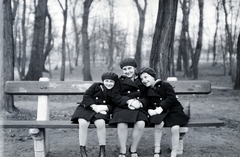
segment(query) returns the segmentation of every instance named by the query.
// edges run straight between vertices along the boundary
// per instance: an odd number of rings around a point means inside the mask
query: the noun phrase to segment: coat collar
[[[132,86],[136,88],[138,88],[137,83],[136,85],[136,81],[132,81],[132,80],[125,76],[121,76],[120,79],[121,79],[123,84],[130,86]]]

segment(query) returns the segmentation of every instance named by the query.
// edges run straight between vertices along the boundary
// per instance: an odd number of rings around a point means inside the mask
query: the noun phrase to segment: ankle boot
[[[106,156],[105,153],[105,145],[100,145],[100,148],[99,157],[105,157]]]
[[[87,155],[85,146],[80,146],[80,157],[89,157]]]

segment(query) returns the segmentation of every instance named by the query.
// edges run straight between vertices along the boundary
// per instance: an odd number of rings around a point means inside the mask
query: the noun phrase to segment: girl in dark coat
[[[157,80],[155,79],[156,75],[155,71],[151,68],[146,67],[148,68],[142,68],[139,73],[142,83],[147,87],[149,87],[147,94],[149,101],[150,101],[148,109],[149,117],[149,121],[151,124],[155,124],[155,142],[154,157],[159,157],[161,153],[160,143],[161,141],[162,133],[162,129],[164,125],[168,127],[171,127],[172,136],[171,141],[172,139],[172,148],[171,157],[176,157],[177,155],[177,151],[179,140],[179,132],[180,126],[187,124],[189,120],[189,117],[184,113],[183,108],[179,101],[177,99],[173,87],[167,82],[162,81],[158,79]]]
[[[112,88],[114,87],[115,83],[118,79],[118,75],[112,72],[107,72],[102,75],[102,81],[104,82],[98,83],[93,83],[86,91],[83,96],[83,99],[79,106],[76,109],[73,115],[71,120],[74,122],[79,123],[79,134],[80,152],[80,156],[83,157],[87,157],[86,151],[85,148],[87,140],[87,133],[88,127],[90,123],[94,123],[96,125],[97,129],[97,134],[99,142],[100,148],[100,150],[99,157],[105,157],[106,132],[105,124],[109,122],[110,118],[110,115],[112,111],[114,106],[112,100]]]
[[[114,90],[113,95],[113,101],[116,106],[113,112],[113,117],[108,124],[117,124],[117,129],[120,146],[120,153],[119,157],[125,157],[127,150],[126,145],[128,134],[128,125],[133,125],[132,139],[132,143],[129,149],[130,154],[131,152],[131,157],[137,157],[137,147],[139,143],[143,133],[145,126],[145,122],[148,122],[147,112],[145,109],[147,105],[148,101],[144,93],[146,88],[139,79],[136,74],[136,69],[137,65],[135,60],[131,58],[127,58],[121,61],[120,66],[123,72],[123,76],[120,77],[118,82],[120,86],[116,86],[116,90]]]

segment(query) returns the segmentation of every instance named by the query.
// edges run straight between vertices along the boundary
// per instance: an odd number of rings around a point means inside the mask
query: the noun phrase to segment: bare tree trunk
[[[134,0],[136,4],[137,10],[138,8],[139,18],[139,25],[138,36],[137,40],[136,47],[135,59],[138,65],[138,67],[136,68],[140,69],[141,67],[141,61],[142,59],[141,60],[142,51],[141,53],[142,48],[142,44],[143,36],[145,21],[145,17],[147,5],[147,0],[144,0],[144,5],[143,10],[139,4],[138,0]]]
[[[23,37],[22,42],[22,55],[21,66],[20,70],[21,68],[21,75],[20,73],[21,80],[25,80],[25,75],[26,59],[26,51],[27,41],[27,37],[25,25],[26,9],[26,0],[24,0],[23,5],[22,21],[22,39]]]
[[[182,0],[184,1],[179,1],[181,2],[181,6],[183,15],[182,24],[182,28],[180,37],[179,52],[178,54],[181,55],[181,56],[178,56],[178,62],[180,62],[176,65],[181,66],[181,57],[182,55],[183,61],[184,75],[185,77],[189,77],[190,76],[189,69],[189,49],[188,40],[189,22],[189,18],[191,2],[187,0]],[[181,67],[177,67],[178,70],[182,68]]]
[[[155,26],[155,30],[153,39],[151,53],[150,58],[149,65],[156,70],[157,76],[159,78],[163,80],[166,80],[169,75],[170,71],[170,60],[169,62],[170,55],[173,51],[173,46],[175,29],[178,1],[176,0],[159,0],[159,6],[158,10],[157,21]]]
[[[216,50],[217,36],[218,31],[219,17],[219,9],[220,1],[217,1],[217,3],[215,7],[216,7],[216,26],[214,35],[213,44],[213,61],[212,66],[215,66],[217,64],[216,57]]]
[[[1,77],[3,77],[3,83],[7,81],[11,81],[14,80],[14,52],[13,33],[13,25],[12,14],[11,1],[5,1],[4,4],[4,25],[3,27],[4,31],[3,35],[4,41],[3,40],[4,47],[3,51],[1,53],[3,52],[3,65],[4,66],[0,67],[4,69]],[[13,97],[5,94],[3,94],[3,101],[2,99],[3,105],[6,111],[11,112],[18,111],[18,109],[14,106]],[[5,86],[0,86],[3,87]]]
[[[74,0],[73,1],[74,4],[72,4],[73,6],[73,11],[72,15],[70,15],[72,19],[74,31],[75,39],[75,52],[76,56],[75,61],[75,66],[78,66],[78,60],[80,52],[80,48],[79,43],[80,45],[80,39],[79,34],[80,36],[81,31],[82,30],[78,29],[77,20],[76,13],[76,9],[77,3],[80,1]],[[69,2],[72,3],[72,1]]]
[[[108,65],[108,70],[111,71],[113,70],[113,63],[114,47],[113,43],[114,41],[114,8],[113,10],[114,4],[114,0],[109,0],[110,12],[110,36],[108,46],[109,44],[108,55],[109,62]]]
[[[4,33],[4,7],[3,0],[0,0],[0,21],[3,21],[1,22],[0,23],[0,52],[4,52],[4,37],[3,39]],[[4,53],[0,53],[0,86],[3,87],[4,87],[4,66],[3,68],[4,64]],[[1,105],[0,106],[0,110],[3,110],[4,108],[4,96],[5,98],[4,92],[4,88],[0,88],[0,101]]]
[[[90,81],[92,80],[90,64],[90,57],[89,42],[87,29],[88,27],[88,19],[91,3],[94,1],[92,0],[85,0],[84,3],[84,11],[83,15],[82,30],[82,34],[83,50],[83,70],[82,68],[83,76],[83,80],[86,81]]]
[[[234,89],[239,90],[240,90],[240,33],[238,37],[237,48],[237,62],[236,73],[236,77],[235,82]]]
[[[27,74],[25,78],[27,80],[38,80],[42,77],[43,57],[44,46],[45,36],[45,25],[46,21],[47,5],[47,0],[38,0],[38,3],[36,7],[35,5],[35,12],[34,31],[32,45],[31,55],[28,73]]]
[[[54,41],[52,35],[52,21],[51,16],[48,11],[47,9],[48,26],[47,42],[44,55],[43,60],[43,72],[45,72],[49,73],[49,72],[47,69],[46,71],[45,64],[47,57],[50,53],[54,45]],[[50,68],[49,70],[51,70]]]
[[[65,10],[63,7],[60,1],[58,0],[59,3],[62,9],[63,13],[64,21],[62,33],[62,59],[61,70],[60,77],[60,81],[64,81],[65,77],[65,69],[66,53],[66,48],[65,48],[66,43],[65,39],[66,41],[66,30],[67,18],[68,4],[68,0],[65,0]]]
[[[225,26],[227,34],[228,49],[229,53],[230,66],[229,73],[230,77],[232,74],[233,62],[232,62],[233,46],[232,35],[231,31],[229,27],[228,18],[228,13],[226,7],[226,1],[224,0],[222,0],[223,8],[224,8],[225,18]]]
[[[193,59],[192,57],[193,73],[193,79],[198,79],[198,65],[199,61],[202,48],[202,44],[203,28],[203,12],[204,4],[204,0],[198,0],[199,6],[199,27],[198,36],[197,43],[195,51],[196,52],[192,55]]]

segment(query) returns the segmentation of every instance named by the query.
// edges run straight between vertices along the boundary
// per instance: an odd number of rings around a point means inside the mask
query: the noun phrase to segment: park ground
[[[213,118],[222,120],[225,122],[225,126],[221,127],[207,127],[189,128],[189,131],[184,138],[184,153],[179,157],[240,157],[240,91],[232,90],[233,84],[229,76],[223,76],[223,69],[220,64],[212,68],[211,63],[204,63],[200,62],[199,69],[199,80],[207,80],[211,81],[212,87],[212,91],[210,94],[202,96],[203,95],[178,96],[183,100],[191,100],[191,118],[195,119],[208,118]],[[28,129],[2,129],[4,140],[0,144],[0,148],[3,157],[34,157],[33,141],[28,133]],[[79,156],[78,136],[78,129],[50,129],[50,152],[48,157],[75,157]],[[69,120],[77,105],[76,102],[80,101],[82,96],[52,96],[50,98],[51,120],[61,120],[59,119]],[[37,112],[37,97],[19,96],[14,97],[16,106],[21,112],[11,114],[9,113],[2,113],[2,118],[6,120],[14,119],[15,120],[35,120]],[[138,149],[138,153],[140,157],[153,157],[153,144],[154,138],[153,129],[147,128],[144,133]],[[119,146],[116,129],[107,129],[107,144],[106,149],[107,153],[107,157],[114,157],[118,156]],[[99,148],[95,129],[89,129],[87,149],[89,157],[97,157]],[[162,157],[169,157],[170,137],[170,131],[167,127],[164,131],[164,134],[162,142]],[[81,79],[81,67],[75,68],[72,75],[67,69],[66,74],[66,81],[71,80]],[[93,78],[97,80],[104,71],[98,67],[104,67],[105,65],[92,68]],[[59,79],[59,70],[52,71],[53,79]],[[179,80],[183,80],[182,74],[180,71],[177,75]],[[130,145],[131,139],[129,138],[128,142],[128,146]],[[129,137],[131,133],[131,129],[129,129]]]

